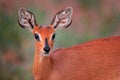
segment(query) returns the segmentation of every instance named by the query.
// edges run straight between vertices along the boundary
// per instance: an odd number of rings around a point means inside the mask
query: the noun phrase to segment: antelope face
[[[73,9],[70,7],[69,7],[65,9],[58,12],[57,12],[50,25],[46,26],[38,26],[36,23],[35,17],[33,13],[29,11],[28,11],[24,8],[20,8],[18,11],[18,21],[20,25],[22,28],[26,28],[30,30],[33,34],[35,38],[36,42],[36,43],[35,47],[36,51],[45,56],[48,56],[53,46],[54,42],[56,28],[62,27],[65,28],[69,26],[71,24],[72,20],[72,15]]]
[[[53,46],[55,37],[55,31],[53,27],[47,26],[39,26],[41,27],[37,27],[33,30],[33,34],[36,40],[36,47],[37,51],[38,51],[44,55],[48,55]]]

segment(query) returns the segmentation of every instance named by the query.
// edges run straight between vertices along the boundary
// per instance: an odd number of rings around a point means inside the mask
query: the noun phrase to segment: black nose
[[[44,47],[44,50],[47,54],[50,50],[50,48],[48,47]]]

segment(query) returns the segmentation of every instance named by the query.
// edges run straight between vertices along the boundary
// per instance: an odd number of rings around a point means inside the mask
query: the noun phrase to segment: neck
[[[52,64],[51,59],[49,56],[45,56],[39,55],[41,54],[36,51],[34,56],[34,60],[33,69],[34,77],[41,80],[41,79],[46,80],[48,80],[45,78],[48,78],[50,74],[52,68]],[[35,80],[36,80],[36,79],[35,78]]]

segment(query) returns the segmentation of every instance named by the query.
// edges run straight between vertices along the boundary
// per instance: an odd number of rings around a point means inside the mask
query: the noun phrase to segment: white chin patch
[[[42,56],[49,56],[50,54],[50,52],[46,53],[47,52],[43,51],[40,53]]]

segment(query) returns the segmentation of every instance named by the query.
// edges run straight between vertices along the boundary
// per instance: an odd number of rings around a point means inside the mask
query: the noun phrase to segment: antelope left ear
[[[62,27],[66,28],[70,25],[72,21],[72,17],[73,9],[72,7],[68,7],[64,10],[62,10],[57,13],[56,14],[51,23],[51,25],[55,28]]]

